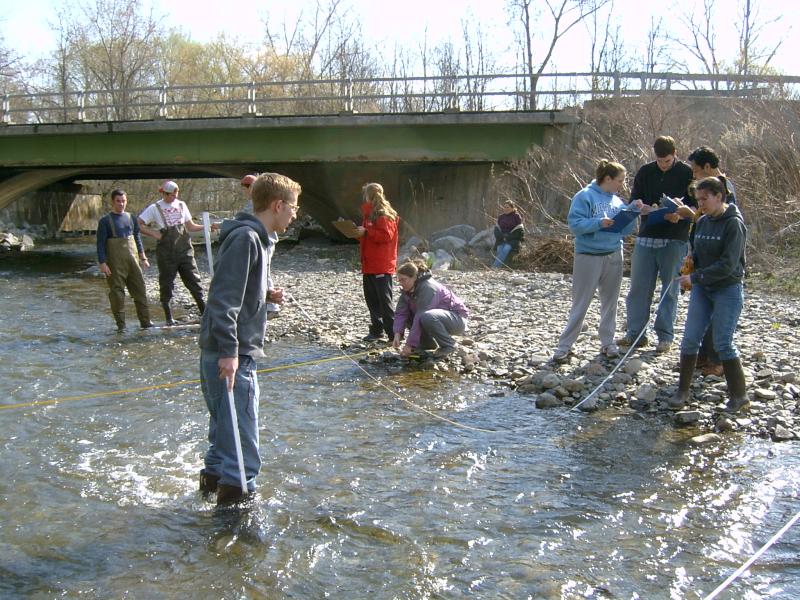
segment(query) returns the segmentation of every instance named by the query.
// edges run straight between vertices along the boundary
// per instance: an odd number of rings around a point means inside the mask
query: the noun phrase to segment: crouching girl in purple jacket
[[[397,270],[397,279],[402,291],[395,310],[393,347],[400,348],[405,329],[410,331],[400,352],[401,356],[408,357],[418,348],[426,350],[436,349],[433,357],[442,358],[453,352],[455,348],[455,342],[452,336],[463,334],[466,329],[469,312],[461,299],[445,286],[434,280],[426,263],[418,259],[402,264]]]

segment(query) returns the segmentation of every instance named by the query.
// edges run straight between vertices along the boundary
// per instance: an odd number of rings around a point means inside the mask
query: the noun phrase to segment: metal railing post
[[[77,109],[76,122],[85,122],[85,91],[79,91],[77,94]]]
[[[344,113],[349,114],[353,113],[354,100],[353,102],[353,83],[352,79],[348,77],[345,81],[344,92],[344,98],[343,109]]]
[[[247,101],[246,116],[257,116],[256,103],[256,86],[255,82],[249,82],[247,90]]]
[[[167,105],[167,87],[163,85],[159,91],[159,94],[158,119],[166,119],[168,114]]]
[[[10,103],[10,99],[8,95],[4,95],[2,99],[2,107],[0,111],[0,114],[2,114],[2,118],[1,125],[7,125],[11,124]]]

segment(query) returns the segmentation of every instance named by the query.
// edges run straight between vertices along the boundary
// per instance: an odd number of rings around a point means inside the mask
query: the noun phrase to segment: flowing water
[[[687,440],[698,431],[676,429],[657,418],[608,410],[590,415],[534,409],[529,398],[511,393],[496,397],[497,388],[421,370],[366,365],[374,377],[413,402],[477,431],[434,419],[392,395],[347,360],[291,365],[338,355],[334,349],[278,340],[268,346],[261,376],[261,440],[264,465],[255,502],[245,510],[217,510],[196,492],[208,420],[198,384],[197,328],[114,333],[103,281],[79,275],[94,260],[90,245],[63,244],[0,261],[3,308],[0,314],[0,509],[0,598],[700,598],[712,591],[800,509],[800,446],[727,435],[721,443],[694,448]],[[723,598],[800,597],[800,528],[795,526],[723,594]]]

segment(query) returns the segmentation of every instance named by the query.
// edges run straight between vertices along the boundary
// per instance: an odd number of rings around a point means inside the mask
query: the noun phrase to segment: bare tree
[[[785,39],[783,36],[776,41],[762,46],[761,40],[766,28],[781,21],[783,15],[767,20],[763,20],[760,15],[760,8],[758,0],[743,0],[740,9],[740,19],[737,24],[737,30],[739,34],[739,54],[737,62],[737,72],[742,75],[749,76],[755,71],[761,74],[767,68]]]
[[[495,62],[491,55],[486,49],[485,36],[479,22],[474,31],[471,30],[470,21],[462,19],[462,27],[464,47],[464,66],[465,84],[467,96],[466,105],[467,110],[477,111],[486,109],[486,93],[489,83],[487,76],[495,69]]]
[[[523,67],[528,78],[529,92],[529,109],[537,109],[537,90],[540,77],[550,62],[554,51],[559,41],[575,26],[611,2],[611,0],[544,0],[537,3],[546,7],[535,12],[534,0],[510,0],[510,9],[521,28],[520,35],[523,48]],[[534,23],[534,18],[545,13],[550,22],[550,28],[543,28],[543,53],[534,52],[536,34],[542,23],[542,19]]]
[[[16,85],[21,72],[21,60],[17,54],[11,49],[6,46],[4,38],[0,35],[0,93],[4,94],[10,92]]]

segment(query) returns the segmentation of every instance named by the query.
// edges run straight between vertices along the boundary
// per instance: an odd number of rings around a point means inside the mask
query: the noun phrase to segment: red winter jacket
[[[399,216],[395,221],[383,216],[379,216],[374,221],[370,220],[370,214],[372,210],[372,206],[368,201],[361,205],[363,219],[362,225],[367,231],[360,239],[362,274],[394,274],[396,269],[398,238],[398,232]]]

